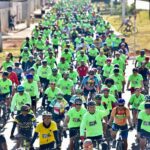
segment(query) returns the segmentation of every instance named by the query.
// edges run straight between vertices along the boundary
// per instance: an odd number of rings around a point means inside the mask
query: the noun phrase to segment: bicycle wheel
[[[102,150],[109,150],[109,148],[108,144],[104,143],[102,143],[101,146],[102,146]]]
[[[123,150],[124,146],[123,142],[122,141],[118,141],[117,143],[116,150]]]

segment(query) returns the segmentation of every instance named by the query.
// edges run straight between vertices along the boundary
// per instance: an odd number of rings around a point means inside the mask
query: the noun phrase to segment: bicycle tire
[[[104,143],[101,144],[102,150],[109,150],[109,148],[108,144]]]
[[[116,150],[124,150],[123,147],[124,149],[124,145],[122,141],[118,141],[117,143]]]

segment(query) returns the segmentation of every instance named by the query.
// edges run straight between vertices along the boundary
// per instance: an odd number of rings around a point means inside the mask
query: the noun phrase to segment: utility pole
[[[31,27],[30,26],[30,11],[31,7],[30,4],[30,0],[27,0],[27,23],[26,21],[27,25],[27,28]]]
[[[113,0],[110,0],[110,4],[111,8],[110,10],[110,14],[113,15]]]
[[[125,19],[126,13],[126,0],[122,0],[122,21],[126,20]]]
[[[1,23],[1,19],[0,21],[0,52],[4,51],[3,50],[2,40],[2,36]]]

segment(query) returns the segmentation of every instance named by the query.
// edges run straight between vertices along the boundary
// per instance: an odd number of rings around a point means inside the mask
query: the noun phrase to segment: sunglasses
[[[77,104],[75,105],[81,106],[83,104]]]

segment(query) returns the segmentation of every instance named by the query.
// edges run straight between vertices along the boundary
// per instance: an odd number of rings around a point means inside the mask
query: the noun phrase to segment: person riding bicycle
[[[9,73],[7,72],[3,72],[2,74],[2,78],[0,80],[0,101],[5,101],[9,94],[10,96],[12,93],[12,81],[9,79],[8,78]]]
[[[15,118],[11,132],[10,138],[12,139],[15,138],[14,133],[15,130],[18,125],[18,138],[16,148],[19,148],[21,143],[19,143],[19,138],[24,138],[30,142],[30,140],[32,136],[33,126],[36,127],[36,120],[34,116],[35,115],[30,114],[29,111],[29,106],[25,105],[24,104],[21,108],[21,113],[16,116]]]
[[[130,89],[132,95],[134,93],[136,88],[141,88],[142,91],[143,85],[143,79],[142,74],[141,76],[138,72],[138,68],[134,68],[132,71],[134,72],[129,76],[127,86],[127,90],[129,90],[129,84],[131,88]]]
[[[60,144],[58,138],[58,131],[56,122],[52,120],[52,114],[48,112],[44,112],[42,115],[42,117],[43,121],[37,125],[35,130],[34,135],[31,142],[31,147],[33,147],[33,145],[37,137],[39,137],[39,140],[40,150],[43,150],[48,149],[49,150],[54,148],[54,144],[56,143],[57,147],[60,147]]]
[[[92,96],[95,92],[99,92],[99,82],[97,78],[94,74],[94,70],[92,69],[90,69],[88,74],[90,74],[88,76],[84,77],[83,81],[82,79],[81,87],[83,90],[83,94],[84,92],[85,100],[87,98],[90,92],[91,92],[91,98]]]
[[[91,141],[96,140],[101,140],[103,135],[103,132],[102,119],[109,114],[109,109],[108,109],[106,104],[105,106],[106,110],[105,111],[99,110],[96,109],[96,102],[94,101],[89,101],[87,105],[88,107],[87,112],[85,113],[81,122],[80,129],[80,137],[83,142],[85,138],[85,131],[86,133],[86,138],[93,140]],[[85,130],[86,128],[86,132]],[[102,146],[103,148],[103,145]]]
[[[19,114],[22,106],[24,106],[26,104],[30,104],[31,106],[31,98],[29,94],[30,93],[25,92],[24,87],[21,85],[20,84],[17,88],[17,94],[16,92],[12,99],[11,103],[11,107],[10,107],[12,115],[13,118],[14,114],[14,111],[17,110],[17,114]]]
[[[133,118],[133,122],[134,128],[136,126],[137,122],[137,118],[139,110],[140,109],[138,109],[140,104],[144,101],[145,101],[145,97],[142,93],[141,95],[141,89],[137,88],[135,90],[135,94],[131,95],[130,99],[128,103],[128,105],[129,109],[131,104],[132,106],[132,112]]]
[[[132,27],[133,23],[131,20],[132,16],[129,16],[129,17],[123,20],[121,25],[119,29],[119,30],[124,26],[126,26],[127,30],[131,30],[131,25]]]
[[[75,137],[80,135],[78,135],[79,133],[80,125],[84,114],[86,113],[86,109],[83,107],[82,106],[82,99],[81,99],[78,97],[76,97],[74,103],[75,106],[68,111],[66,117],[65,116],[64,127],[65,132],[68,126],[69,130],[70,140],[69,149],[72,150],[74,149],[74,144],[76,143],[73,143],[74,139],[75,138],[77,138]]]
[[[138,119],[138,123],[137,127],[138,137],[140,137],[140,148],[141,150],[145,150],[146,146],[146,139],[150,139],[150,127],[149,129],[150,123],[150,102],[146,102],[145,105],[145,109],[139,112]]]
[[[138,108],[139,111],[141,111],[145,109],[145,104],[146,102],[150,102],[150,95],[145,95],[145,101],[141,102]]]
[[[110,129],[111,127],[111,134],[113,139],[116,139],[116,135],[119,129],[120,130],[124,130],[122,131],[121,131],[121,135],[123,139],[124,143],[124,148],[122,149],[127,150],[128,148],[128,141],[127,143],[128,135],[128,130],[127,119],[131,130],[132,129],[133,129],[131,120],[130,116],[130,112],[129,109],[124,106],[125,104],[125,100],[121,98],[117,101],[118,106],[116,106],[116,107],[112,109],[111,115],[108,123],[108,128]],[[113,146],[115,149],[116,141],[117,140],[114,140],[113,142]]]
[[[141,50],[140,53],[140,55],[136,57],[135,66],[136,67],[141,67],[142,63],[144,63],[145,57],[146,59],[145,50]]]
[[[59,92],[60,94],[61,92],[60,88],[56,87],[56,83],[54,82],[50,82],[50,86],[45,90],[44,95],[42,99],[42,105],[45,109],[46,101],[45,101],[47,98],[47,108],[48,108],[52,100],[56,98]]]
[[[25,91],[28,92],[31,98],[31,103],[32,109],[34,112],[35,113],[36,113],[37,101],[39,97],[38,85],[36,81],[33,80],[33,75],[31,74],[27,74],[26,77],[27,81],[23,82],[23,86]]]

